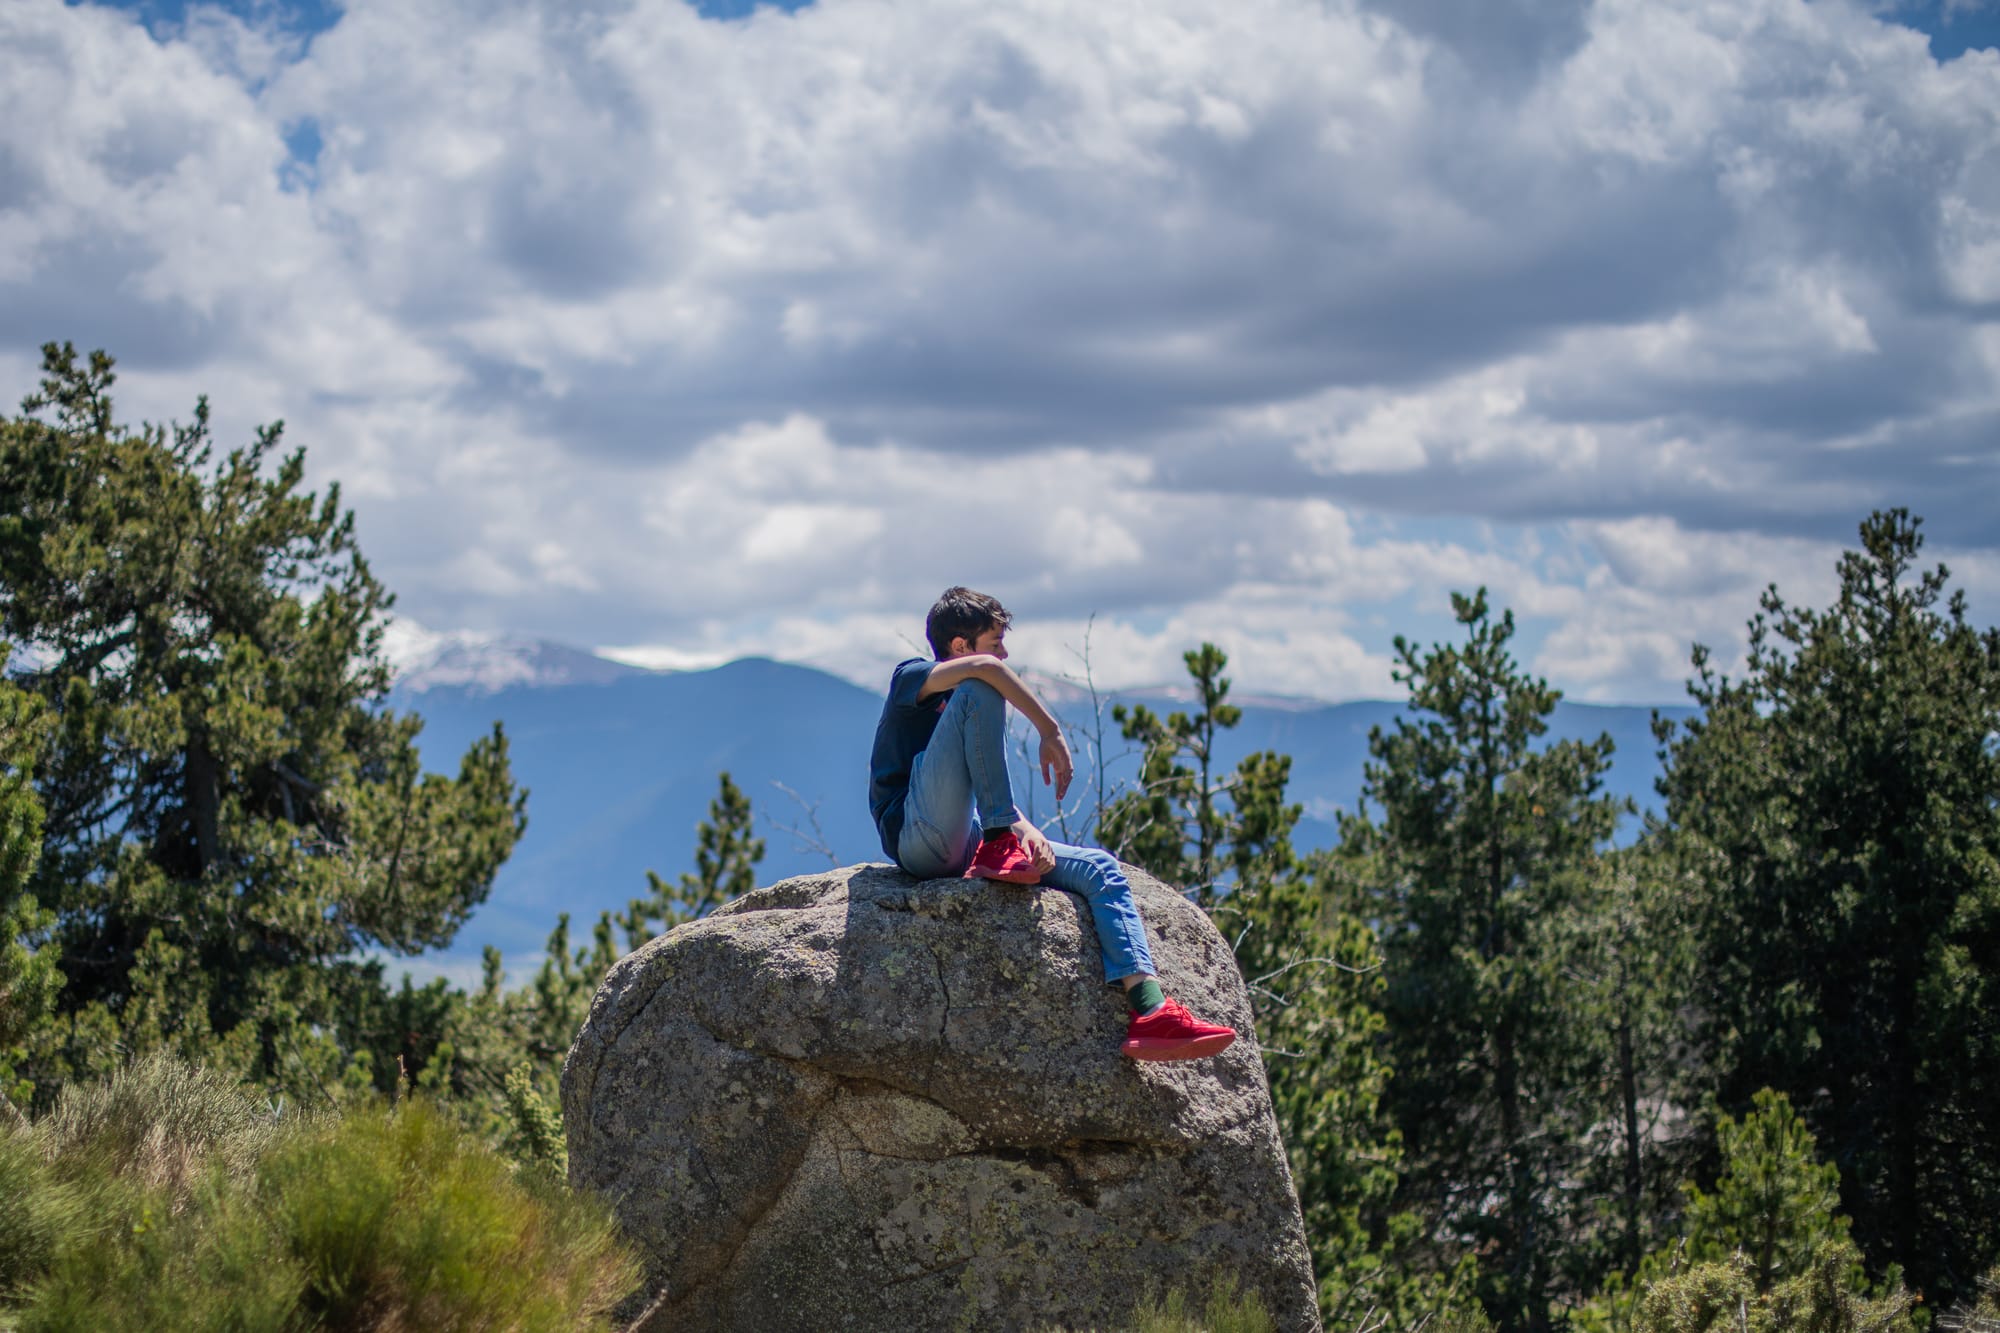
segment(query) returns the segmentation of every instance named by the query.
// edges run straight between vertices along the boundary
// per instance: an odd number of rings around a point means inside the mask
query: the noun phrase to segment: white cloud
[[[1643,518],[1570,524],[1570,538],[1593,549],[1604,561],[1580,582],[1549,590],[1563,604],[1550,616],[1556,623],[1534,659],[1534,670],[1554,680],[1576,683],[1576,698],[1631,702],[1630,681],[1682,682],[1690,675],[1690,649],[1699,642],[1716,650],[1718,667],[1739,672],[1744,628],[1764,588],[1775,583],[1797,604],[1825,605],[1834,594],[1838,544],[1744,533],[1708,533],[1684,530],[1668,519]]]
[[[123,14],[54,0],[0,7],[0,378],[27,388],[34,340],[66,336],[119,353],[128,413],[163,418],[211,392],[226,444],[277,415],[355,505],[374,564],[424,623],[545,633],[668,663],[763,651],[867,676],[900,654],[945,582],[990,586],[1024,611],[1021,653],[1054,670],[1088,614],[1127,683],[1173,677],[1191,641],[1224,642],[1247,689],[1384,693],[1388,632],[1442,612],[1447,589],[1487,583],[1535,624],[1539,667],[1579,694],[1671,698],[1692,636],[1734,643],[1768,573],[1820,590],[1861,514],[1882,503],[1916,506],[1976,590],[1990,586],[2000,362],[1989,309],[2000,290],[2000,60],[1932,61],[1922,37],[1838,0],[1606,0],[1584,7],[1373,6],[1299,0],[889,3],[838,0],[720,25],[679,4],[353,0],[313,41],[200,8],[179,40],[156,41]],[[285,138],[309,126],[320,147],[311,165],[287,161]]]

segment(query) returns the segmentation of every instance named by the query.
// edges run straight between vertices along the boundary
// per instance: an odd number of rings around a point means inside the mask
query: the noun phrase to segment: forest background
[[[1920,519],[1887,509],[1863,517],[1829,606],[1795,606],[1775,586],[1751,609],[1747,668],[1726,676],[1698,646],[1689,665],[1696,720],[1660,725],[1662,811],[1629,837],[1633,808],[1603,791],[1610,741],[1544,741],[1557,693],[1513,658],[1513,617],[1478,590],[1453,597],[1454,637],[1396,646],[1408,712],[1372,736],[1362,800],[1330,850],[1297,852],[1286,755],[1258,752],[1223,772],[1210,756],[1237,716],[1222,651],[1191,646],[1187,711],[1114,708],[1108,727],[1144,753],[1139,779],[1075,812],[1090,837],[1190,893],[1231,942],[1249,988],[1331,1328],[1912,1328],[1973,1314],[2000,1241],[2000,631],[1974,624],[1946,569],[1924,565]],[[336,486],[314,495],[276,427],[218,453],[203,402],[187,425],[129,427],[116,419],[110,358],[50,345],[41,386],[0,431],[0,637],[26,650],[0,682],[0,1070],[11,1118],[0,1216],[0,1297],[24,1327],[59,1327],[94,1297],[133,1304],[206,1289],[230,1309],[268,1297],[276,1327],[309,1307],[367,1326],[366,1282],[299,1221],[327,1162],[438,1161],[521,1210],[591,1207],[562,1192],[554,1082],[599,975],[620,954],[754,886],[762,853],[746,796],[722,775],[692,871],[649,883],[580,940],[559,920],[539,974],[510,990],[492,954],[479,988],[387,983],[378,954],[413,956],[445,946],[484,896],[528,817],[500,728],[468,749],[453,777],[421,771],[417,716],[390,711],[382,633],[393,598],[368,569]],[[633,1280],[600,1216],[537,1279],[557,1326],[613,1309]],[[192,1087],[211,1112],[179,1169],[159,1168],[163,1121],[138,1129],[150,1152],[105,1149],[109,1105]],[[242,1162],[263,1204],[236,1202],[195,1159],[256,1139]],[[135,1287],[85,1291],[76,1255],[109,1240]],[[281,1246],[293,1288],[243,1256]],[[290,1125],[319,1145],[317,1157],[274,1136]],[[61,1145],[97,1153],[85,1171]]]

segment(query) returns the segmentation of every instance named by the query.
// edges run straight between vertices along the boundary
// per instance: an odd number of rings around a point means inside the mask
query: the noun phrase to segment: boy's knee
[[[1005,699],[995,687],[985,681],[974,678],[963,681],[954,687],[954,703],[961,697],[965,700],[962,706],[972,711],[981,713],[1000,712],[1004,717]]]

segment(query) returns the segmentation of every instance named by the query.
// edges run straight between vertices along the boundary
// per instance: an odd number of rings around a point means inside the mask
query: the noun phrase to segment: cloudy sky
[[[1484,583],[1520,616],[1524,659],[1575,698],[1677,700],[1693,640],[1733,655],[1762,585],[1823,602],[1837,554],[1872,507],[1909,505],[1987,624],[2000,607],[2000,0],[822,0],[793,10],[724,0],[246,0],[224,5],[0,0],[0,402],[30,390],[40,342],[64,338],[118,357],[124,415],[165,420],[209,393],[227,443],[276,417],[358,512],[363,546],[413,626],[538,635],[676,666],[763,652],[871,680],[915,643],[928,602],[952,581],[993,590],[1017,612],[1016,659],[1068,670],[1093,614],[1093,667],[1110,684],[1171,679],[1180,651],[1207,637],[1231,650],[1239,690],[1388,697],[1392,638],[1449,635],[1448,592]]]

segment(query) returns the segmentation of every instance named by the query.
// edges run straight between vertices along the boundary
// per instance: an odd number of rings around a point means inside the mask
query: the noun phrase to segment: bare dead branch
[[[1352,975],[1367,975],[1379,970],[1383,964],[1381,959],[1365,967],[1358,967],[1332,958],[1315,957],[1296,960],[1254,979],[1249,984],[1259,984],[1277,977],[1297,967],[1313,964],[1325,965]]]
[[[801,810],[804,823],[779,821],[766,814],[766,822],[773,829],[792,837],[795,850],[813,852],[825,857],[830,868],[839,868],[840,860],[826,839],[819,817],[819,801],[808,802],[800,793],[781,781],[773,780],[770,784],[788,797]]]

